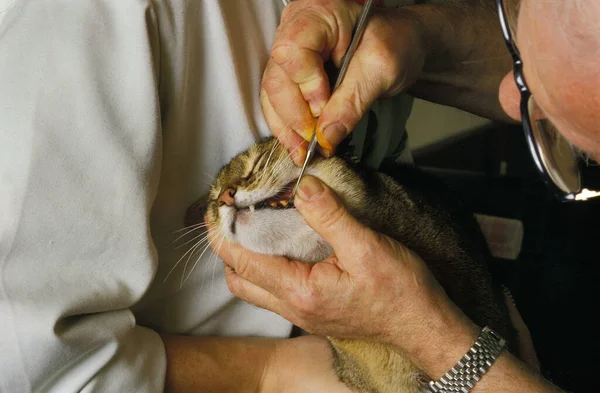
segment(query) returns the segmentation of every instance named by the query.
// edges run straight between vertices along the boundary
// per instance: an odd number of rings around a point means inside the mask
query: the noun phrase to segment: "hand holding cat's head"
[[[328,256],[331,252],[331,248],[318,234],[314,232],[295,208],[290,198],[292,189],[299,175],[300,169],[294,165],[288,153],[276,140],[271,138],[253,146],[237,156],[223,168],[210,188],[207,210],[207,221],[215,230],[216,235],[241,244],[245,247],[259,253],[273,255],[283,255],[302,261],[315,262]],[[365,204],[364,184],[356,174],[349,169],[344,161],[338,158],[324,159],[317,157],[312,162],[305,173],[318,177],[337,192],[345,203],[357,209]]]

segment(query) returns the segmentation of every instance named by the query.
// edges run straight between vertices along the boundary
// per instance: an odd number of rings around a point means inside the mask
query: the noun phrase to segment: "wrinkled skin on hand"
[[[284,10],[271,52],[271,57],[265,69],[260,95],[263,111],[271,131],[292,154],[295,164],[302,164],[306,151],[306,142],[316,130],[321,154],[329,156],[346,135],[350,133],[372,103],[379,97],[388,97],[405,90],[414,82],[422,70],[425,58],[425,50],[418,18],[408,10],[373,10],[360,44],[355,53],[343,82],[334,94],[330,95],[330,83],[323,64],[331,60],[339,69],[344,54],[351,40],[352,30],[361,11],[361,5],[351,0],[294,0]]]

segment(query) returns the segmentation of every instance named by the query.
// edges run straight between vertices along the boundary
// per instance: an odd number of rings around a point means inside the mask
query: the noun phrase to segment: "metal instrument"
[[[343,58],[341,67],[332,91],[332,94],[342,82],[349,66],[349,64],[357,48],[368,21],[368,18],[377,0],[365,0],[363,3],[362,10],[356,25],[351,42]],[[309,143],[305,160],[298,179],[291,195],[290,201],[294,200],[298,187],[308,165],[315,153],[317,145],[316,130],[315,130]]]

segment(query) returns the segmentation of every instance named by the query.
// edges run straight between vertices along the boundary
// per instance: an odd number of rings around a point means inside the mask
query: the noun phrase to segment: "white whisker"
[[[272,148],[266,163],[263,168],[264,169],[262,174],[258,180],[262,180],[265,174],[269,173],[268,168],[269,163],[272,155],[276,149],[280,144],[280,140],[277,138]],[[281,134],[282,137],[286,135],[287,133],[292,131],[292,127],[289,127],[289,123],[285,126],[286,130]]]
[[[176,250],[182,247],[200,237],[206,235],[209,231],[207,230],[205,231],[184,243],[176,247],[175,246],[175,251]]]
[[[181,289],[183,285],[183,277],[185,276],[185,272],[189,263],[189,262],[192,257],[200,248],[199,245],[201,244],[197,244],[194,248],[195,248],[195,251],[190,254],[187,259],[184,265],[182,275],[181,277],[179,289]],[[205,240],[209,238],[208,237],[201,242],[205,244]],[[208,247],[210,244],[210,242],[208,242]]]
[[[223,236],[218,246],[217,245],[216,251],[214,255],[215,256],[213,264],[211,282],[211,288],[209,293],[213,294],[213,289],[215,278],[215,272],[219,257],[218,258],[218,254],[221,248],[224,241],[224,236]]]
[[[201,240],[192,247],[181,256],[168,273],[163,281],[163,283],[165,283],[169,277],[185,256],[191,252],[192,252],[193,255],[193,251],[203,243],[205,242],[208,237],[208,235],[203,239]]]
[[[275,143],[274,143],[270,153],[265,164],[263,168],[264,169],[268,168],[271,158],[274,152],[279,145],[280,143],[278,139],[277,139]],[[261,177],[262,178],[267,172],[266,170],[263,170]]]
[[[180,284],[180,288],[182,287],[184,283],[188,280],[191,275],[193,271],[204,254],[210,247],[210,245],[219,237],[215,237],[206,245],[194,264],[191,269],[187,276],[186,276],[184,280],[185,273],[187,266],[187,261],[185,267],[184,265],[184,270],[182,275],[182,279]]]
[[[204,171],[203,172],[203,173],[214,181],[217,179],[213,176]]]
[[[284,154],[280,154],[276,159],[276,160],[272,166],[269,171],[269,176],[270,178],[275,177],[275,174],[278,173],[279,169],[285,162],[286,158],[290,156],[291,152],[286,156],[284,152]],[[295,151],[299,146],[292,150]]]
[[[291,157],[291,155],[302,145],[299,145],[291,151],[285,155],[281,155],[279,160],[275,166],[273,168],[271,172],[271,177],[277,177],[285,167],[286,161],[287,158]]]
[[[209,260],[207,264],[207,268],[203,270],[200,288],[200,291],[202,291],[204,285],[206,273],[208,269],[209,269],[212,262],[213,257],[215,258],[215,262],[218,258],[218,255],[215,253],[209,257]],[[211,293],[212,291],[212,281],[211,283]],[[222,242],[223,240],[221,240],[221,244]],[[214,281],[214,277],[213,275],[213,279]],[[223,238],[224,239],[224,235]]]
[[[198,223],[173,231],[173,234],[175,234],[182,231],[192,228],[201,227],[207,226],[209,224],[203,223]]]
[[[206,228],[206,226],[200,226],[196,228],[194,228],[184,233],[179,236],[174,240],[173,240],[171,244],[173,244],[175,243],[182,238],[196,231],[201,230]],[[201,233],[205,233],[209,230],[207,230]]]

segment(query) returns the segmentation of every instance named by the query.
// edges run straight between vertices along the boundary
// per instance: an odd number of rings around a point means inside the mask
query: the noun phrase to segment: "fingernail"
[[[318,103],[310,100],[309,105],[312,116],[316,118],[320,116],[322,110],[322,106]]]
[[[314,126],[309,126],[311,127],[306,128],[299,132],[297,133],[301,136],[307,141],[310,141],[315,131]]]
[[[326,157],[324,158],[329,158],[333,155],[333,151],[331,150],[326,149],[320,146],[319,145],[318,150],[321,156]]]
[[[294,151],[291,154],[292,161],[298,166],[302,166],[303,165],[306,154],[306,150],[303,146],[299,147]]]
[[[320,145],[326,149],[333,151],[334,147],[338,145],[347,135],[347,131],[345,126],[339,123],[335,123],[328,126],[321,132],[317,131],[317,137]]]
[[[324,188],[321,182],[315,178],[311,176],[304,176],[301,181],[297,192],[297,196],[306,201],[310,200],[315,196],[323,192]]]

